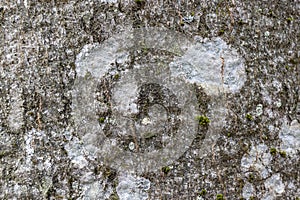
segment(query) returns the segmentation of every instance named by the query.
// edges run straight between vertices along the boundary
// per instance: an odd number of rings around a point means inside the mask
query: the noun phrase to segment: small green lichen
[[[268,13],[269,18],[270,17],[274,17],[275,19],[276,15],[273,11],[270,10]]]
[[[146,139],[150,139],[156,137],[156,134],[152,132],[147,132],[146,134],[145,132],[144,138]]]
[[[216,199],[217,200],[224,200],[223,194],[217,194]]]
[[[270,151],[271,155],[275,156],[277,152],[276,148],[272,147],[271,146]]]
[[[285,151],[281,150],[280,149],[279,153],[281,157],[286,158],[287,155]]]
[[[290,23],[294,20],[293,17],[290,17],[286,18],[287,22]]]
[[[249,200],[254,200],[256,198],[252,196],[251,197],[250,195]]]
[[[253,119],[253,116],[251,114],[247,113],[246,115],[246,119],[250,121],[254,120]]]
[[[98,119],[100,123],[104,123],[105,122],[105,118],[103,117],[101,117]]]
[[[114,80],[119,80],[120,76],[119,74],[115,74],[114,76]]]
[[[197,116],[196,119],[198,120],[199,124],[199,125],[203,126],[207,126],[210,122],[209,118],[205,116]]]
[[[134,3],[140,4],[144,2],[144,0],[133,0],[136,2]]]
[[[219,36],[224,34],[225,32],[225,30],[221,29],[220,29],[218,33],[219,35]]]
[[[201,196],[205,196],[207,193],[208,192],[204,189],[202,189],[199,194]]]
[[[286,70],[289,70],[289,66],[287,64],[285,67]]]
[[[151,49],[146,46],[143,46],[141,49],[143,53],[147,54],[150,50]]]
[[[246,24],[245,23],[241,18],[238,22],[239,26],[240,25]]]
[[[117,194],[115,193],[114,193],[110,195],[109,200],[119,200],[119,198]]]
[[[164,172],[164,174],[168,174],[170,172],[171,168],[168,166],[164,166],[166,167],[162,167],[162,172]]]
[[[268,140],[268,137],[265,135],[263,135],[262,138],[264,140]]]
[[[0,159],[3,157],[7,156],[9,153],[8,151],[0,151]]]
[[[253,182],[255,178],[254,174],[250,174],[248,177],[249,182]]]

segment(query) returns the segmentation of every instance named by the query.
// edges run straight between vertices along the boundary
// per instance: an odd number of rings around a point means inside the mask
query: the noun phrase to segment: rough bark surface
[[[182,1],[160,0],[89,0],[85,1],[63,0],[0,0],[0,199],[291,199],[300,200],[300,79],[299,16],[300,4],[298,0],[264,1],[240,0]],[[112,59],[112,66],[94,71],[87,66],[89,73],[81,72],[80,58],[87,48],[106,48],[117,41],[126,45],[129,40],[134,42],[124,55]],[[127,38],[128,31],[149,29],[167,30],[180,35],[182,45],[170,50],[173,43],[166,49],[159,45],[150,47],[136,42],[141,39]],[[185,123],[184,129],[194,134],[192,139],[188,137],[188,146],[179,145],[181,155],[154,153],[165,146],[163,140],[172,143],[172,133],[181,133],[180,122]],[[107,150],[114,151],[96,134],[99,128],[109,141],[116,141],[128,162],[124,168],[119,158],[107,161]],[[141,84],[139,80],[149,80],[147,72],[137,68],[149,62],[149,71],[158,66],[168,66],[170,71],[161,72],[156,80],[162,85]],[[135,129],[142,132],[141,140],[136,140],[133,133],[124,136],[119,132],[130,130],[132,120],[137,124]],[[184,103],[179,103],[184,100],[195,107],[195,114],[191,111],[191,119],[186,119]],[[231,84],[228,91],[217,92],[226,81],[238,80],[237,85]],[[215,68],[205,68],[204,63],[218,67],[222,79],[215,80]],[[173,86],[170,82],[163,82],[167,72],[176,75]],[[242,67],[242,75],[227,68],[228,63]],[[138,153],[147,154],[142,163],[130,164],[130,154],[134,162],[139,161]],[[78,105],[87,100],[87,107],[81,116],[78,110]],[[167,161],[155,159],[149,152],[170,157]],[[121,103],[123,99],[137,103],[136,107],[127,107]],[[217,59],[216,46],[229,53]],[[178,74],[184,74],[185,81],[176,83]],[[90,87],[94,88],[94,99],[90,99]],[[130,120],[120,114],[120,110],[130,115]],[[89,85],[85,84],[96,77],[100,79]],[[88,107],[93,100],[97,102],[95,107]],[[150,128],[152,118],[156,119],[154,126]],[[113,46],[107,52],[114,52],[117,48]],[[230,79],[231,71],[238,79]],[[159,126],[166,121],[172,125]],[[78,123],[79,116],[87,117]],[[93,126],[95,116],[99,123]],[[187,60],[194,65],[183,64]],[[187,126],[195,120],[196,125]],[[139,32],[131,36],[140,37]],[[190,50],[184,51],[185,44]],[[209,62],[203,61],[211,56]],[[105,58],[99,63],[106,62]]]

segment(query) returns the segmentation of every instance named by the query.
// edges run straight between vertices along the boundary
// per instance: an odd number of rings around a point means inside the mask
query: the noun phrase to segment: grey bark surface
[[[214,0],[210,1],[126,0],[89,0],[85,1],[65,0],[23,0],[17,1],[1,0],[0,5],[0,199],[269,199],[300,199],[300,77],[299,18],[300,3],[296,0],[268,1]],[[196,119],[197,115],[207,116],[211,122],[200,124]],[[163,141],[167,141],[173,149],[162,151],[166,146]],[[149,73],[158,84],[143,84],[150,82]],[[141,140],[135,139],[134,134],[140,134]],[[172,140],[175,131],[178,137]],[[165,127],[161,123],[172,124]],[[94,69],[93,64],[100,64]]]

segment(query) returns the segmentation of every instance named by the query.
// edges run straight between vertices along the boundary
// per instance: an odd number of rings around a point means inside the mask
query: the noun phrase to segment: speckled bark
[[[131,198],[166,199],[215,199],[219,193],[226,199],[300,199],[299,150],[300,110],[299,25],[300,3],[295,0],[246,1],[238,0],[187,1],[133,0],[112,1],[32,0],[17,1],[4,0],[0,2],[0,174],[0,199],[119,199]],[[72,91],[78,77],[75,61],[84,46],[88,44],[104,44],[110,37],[123,33],[128,29],[144,28],[161,27],[183,34],[187,39],[200,38],[207,40],[218,37],[224,41],[241,56],[245,67],[246,79],[242,87],[235,93],[227,93],[219,99],[211,98],[203,88],[196,90],[198,99],[202,99],[198,111],[207,114],[226,109],[226,115],[219,115],[218,121],[223,116],[223,123],[219,124],[217,137],[212,140],[210,148],[203,150],[202,145],[206,134],[211,132],[209,127],[200,127],[196,136],[189,148],[177,159],[162,169],[152,169],[141,174],[128,174],[113,167],[98,159],[92,159],[82,148],[82,138],[76,130],[76,122],[72,116]],[[129,187],[134,191],[131,196],[126,193]]]

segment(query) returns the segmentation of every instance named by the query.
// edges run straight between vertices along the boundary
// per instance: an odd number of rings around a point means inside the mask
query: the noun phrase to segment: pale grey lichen
[[[82,194],[81,199],[85,200],[96,199],[108,199],[112,193],[113,191],[113,189],[111,188],[106,188],[102,181],[96,181],[94,182],[88,183],[83,185],[83,190]],[[105,190],[103,189],[105,188]]]
[[[22,98],[22,88],[19,88],[18,84],[16,83],[15,83],[11,85],[11,89],[10,94],[11,92],[10,107],[10,111],[8,117],[8,123],[11,129],[12,130],[16,132],[20,131],[21,127],[24,125],[23,116],[24,109],[23,105],[24,101]]]
[[[295,156],[299,153],[300,149],[300,124],[297,120],[293,120],[290,125],[288,124],[286,120],[285,120],[280,132],[279,137],[282,141],[281,146],[280,144],[280,149],[286,152],[288,155]]]
[[[281,99],[279,99],[274,102],[274,103],[277,108],[280,108],[282,105]]]
[[[135,149],[135,144],[132,142],[130,142],[128,146],[131,151]]]
[[[265,37],[269,37],[270,36],[270,32],[268,31],[267,30],[264,34]]]
[[[117,0],[100,0],[100,2],[109,3],[117,3]]]
[[[250,183],[248,182],[244,185],[242,193],[243,198],[247,199],[248,200],[250,197],[255,195],[255,189],[253,185]]]
[[[261,116],[263,113],[263,105],[262,104],[258,104],[256,107],[256,116]]]
[[[272,157],[272,156],[269,152],[269,148],[267,145],[263,144],[259,144],[259,145],[252,146],[252,147],[249,153],[244,155],[242,159],[241,160],[241,167],[244,172],[249,171],[249,169],[252,169],[260,173],[260,175],[264,178],[268,177],[271,171],[272,172],[269,168],[269,165],[271,161]]]
[[[281,194],[284,193],[285,190],[285,186],[283,182],[280,174],[278,173],[276,174],[274,174],[264,182],[265,187],[267,190],[265,194],[264,194],[262,198],[263,200],[276,199],[276,197],[280,197]]]
[[[148,199],[148,195],[147,192],[150,188],[151,183],[149,180],[142,177],[134,177],[130,175],[123,175],[119,176],[119,183],[116,189],[117,191],[118,197],[119,195],[120,200],[144,200]]]
[[[67,152],[72,164],[78,168],[81,169],[87,166],[88,164],[88,162],[84,156],[84,151],[82,143],[78,139],[74,138],[74,139],[65,145],[65,147],[64,147]]]
[[[126,76],[121,78],[121,79],[113,89],[112,92],[112,97],[114,105],[114,109],[119,110],[117,111],[125,114],[128,115],[138,113],[138,109],[136,101],[137,101],[138,92],[138,85],[136,81],[133,79],[129,79],[131,78]]]
[[[194,83],[198,83],[205,88],[206,92],[211,95],[215,95],[221,92],[230,92],[234,93],[238,91],[243,85],[246,80],[245,67],[242,57],[238,54],[236,50],[227,45],[221,38],[214,38],[211,40],[204,40],[204,42],[197,42],[191,46],[185,54],[181,57],[176,58],[170,65],[171,70],[174,76],[183,76],[187,80]]]
[[[193,22],[194,18],[195,17],[190,15],[188,16],[183,17],[182,21],[183,19],[183,22],[189,23]]]

